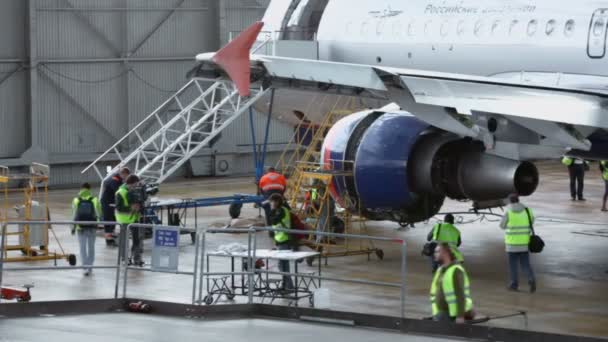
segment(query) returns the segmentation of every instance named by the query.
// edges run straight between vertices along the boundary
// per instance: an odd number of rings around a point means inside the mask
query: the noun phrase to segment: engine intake
[[[335,175],[330,188],[332,196],[341,206],[361,211],[371,219],[411,222],[422,221],[436,214],[442,206],[445,197],[462,200],[469,199],[478,202],[502,199],[515,192],[523,196],[531,195],[537,187],[539,178],[537,168],[531,163],[507,159],[486,153],[480,142],[462,138],[435,128],[406,113],[388,113],[376,111],[365,111],[348,116],[334,125],[324,141],[322,153],[324,167],[340,171],[347,171],[353,175]]]

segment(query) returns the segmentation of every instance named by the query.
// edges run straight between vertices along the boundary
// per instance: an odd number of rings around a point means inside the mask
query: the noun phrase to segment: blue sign
[[[154,247],[178,247],[179,239],[179,232],[174,229],[164,230],[166,229],[155,229],[155,236]]]

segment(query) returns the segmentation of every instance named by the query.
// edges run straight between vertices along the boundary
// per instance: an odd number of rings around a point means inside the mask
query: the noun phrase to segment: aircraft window
[[[362,35],[366,35],[367,34],[369,30],[369,26],[370,26],[368,22],[363,22],[361,28],[361,33]]]
[[[376,26],[376,33],[377,35],[381,35],[383,30],[384,30],[385,22],[383,20],[379,20]]]
[[[500,28],[501,21],[499,20],[497,20],[493,23],[492,28],[492,33],[493,35],[497,33],[499,28]]]
[[[556,20],[552,20],[554,19],[547,21],[546,30],[546,34],[549,36],[553,35],[553,34],[555,31],[556,24]]]
[[[474,30],[475,35],[480,36],[482,35],[483,31],[482,32],[484,24],[482,20],[478,20],[475,25]]]
[[[393,34],[396,36],[401,36],[402,32],[402,23],[399,21],[395,21],[393,24]]]
[[[465,22],[466,21],[462,20],[457,24],[457,34],[460,36],[464,34],[465,30]]]
[[[516,27],[519,22],[518,20],[513,20],[510,25],[509,32],[510,36],[512,34]]]
[[[564,34],[568,37],[572,36],[574,32],[575,28],[575,21],[571,19],[566,22],[564,30]]]
[[[415,21],[411,21],[408,26],[408,35],[410,36],[414,36],[415,34]]]
[[[442,37],[446,37],[448,35],[449,31],[449,23],[448,21],[444,21],[442,24],[440,31]]]
[[[599,36],[603,35],[604,31],[604,28],[606,24],[604,20],[605,19],[599,18],[595,23],[594,25],[593,32],[595,36]]]
[[[536,34],[538,27],[538,21],[536,20],[531,20],[528,25],[527,33],[529,36],[533,36]]]
[[[424,32],[425,35],[429,35],[431,31],[432,20],[430,20],[425,23]]]

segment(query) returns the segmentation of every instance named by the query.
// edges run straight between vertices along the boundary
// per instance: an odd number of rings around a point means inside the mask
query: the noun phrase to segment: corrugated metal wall
[[[27,46],[23,43],[26,41],[25,24],[26,2],[21,0],[5,0],[0,3],[0,57],[0,158],[16,158],[28,148],[28,118],[27,113],[28,109],[27,90],[27,70],[23,64],[27,55]]]
[[[80,175],[80,170],[97,155],[105,150],[186,82],[185,73],[194,66],[193,58],[197,53],[216,50],[228,40],[229,32],[238,32],[263,16],[268,0],[2,0],[0,5],[0,163],[17,164],[23,153],[33,146],[45,151],[52,166],[52,184],[75,184],[85,179],[92,181],[94,177]],[[235,166],[231,169],[238,174],[252,171],[253,161],[247,152],[252,148],[249,118],[245,116],[238,120],[224,133],[219,143],[202,153],[203,159],[214,153],[233,153]],[[292,128],[273,121],[269,141],[274,145],[288,142],[292,135]],[[256,114],[255,126],[258,144],[263,138],[265,115]]]

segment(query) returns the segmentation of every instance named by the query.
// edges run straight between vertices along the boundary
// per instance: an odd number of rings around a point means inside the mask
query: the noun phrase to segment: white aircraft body
[[[282,120],[294,123],[303,117],[317,124],[336,102],[326,97],[350,96],[357,99],[366,107],[377,107],[348,120],[329,134],[323,153],[330,159],[336,157],[356,162],[359,157],[361,166],[354,166],[355,180],[335,180],[334,197],[340,200],[346,197],[358,199],[371,212],[382,213],[404,222],[421,219],[406,213],[433,202],[433,193],[479,201],[503,198],[510,190],[529,195],[537,187],[538,175],[525,162],[502,167],[498,160],[523,161],[560,157],[565,154],[608,160],[608,58],[606,49],[608,34],[608,1],[585,0],[576,2],[561,0],[429,0],[423,1],[385,0],[272,0],[261,25],[255,25],[217,53],[205,53],[198,56],[200,74],[213,73],[229,76],[239,84],[242,95],[247,95],[246,85],[257,84],[276,89],[273,115]],[[399,190],[414,193],[413,199],[400,204],[401,211],[384,205],[365,188],[374,181],[355,179],[379,175],[365,174],[366,166],[383,163],[383,159],[370,159],[369,154],[376,151],[387,160],[399,160],[407,165],[403,175],[408,181]],[[395,156],[379,147],[373,136],[399,135],[417,125],[402,116],[412,116],[427,126],[400,137],[401,141],[414,135],[404,155]],[[247,82],[243,83],[243,70],[235,70],[236,59],[225,58],[231,52],[250,44],[257,40],[255,53],[247,59]],[[467,178],[505,184],[485,191],[467,183]],[[389,122],[390,115],[377,114],[369,121],[363,118],[379,113],[396,113],[390,124],[404,127],[393,132],[380,126]],[[457,140],[462,144],[477,144],[473,150],[464,145],[447,146]],[[487,176],[507,170],[501,177]],[[457,174],[455,180],[449,180],[449,172]],[[430,128],[437,137],[428,139]],[[365,150],[364,143],[377,148]],[[460,154],[454,161],[447,155]],[[265,102],[259,104],[259,110],[267,107]]]

